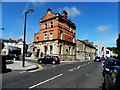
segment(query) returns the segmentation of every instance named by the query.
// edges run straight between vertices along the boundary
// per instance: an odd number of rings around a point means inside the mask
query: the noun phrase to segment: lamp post
[[[31,9],[29,10],[26,12],[25,11],[25,16],[24,29],[24,35],[23,48],[23,61],[22,66],[25,67],[25,55],[26,47],[25,49],[26,42],[25,38],[26,40],[26,25],[27,13],[31,13],[35,11]]]

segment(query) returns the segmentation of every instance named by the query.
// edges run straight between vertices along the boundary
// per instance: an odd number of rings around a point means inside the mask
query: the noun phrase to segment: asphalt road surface
[[[101,65],[103,63],[99,62],[95,62],[92,60],[90,61],[83,62],[67,63],[63,63],[54,65],[52,64],[41,64],[42,67],[43,65],[43,70],[39,70],[34,72],[25,72],[25,71],[9,73],[10,74],[4,74],[2,77],[3,82],[2,83],[2,88],[26,88],[30,89],[39,88],[100,88],[100,87],[102,84],[103,83],[102,70],[103,69]]]

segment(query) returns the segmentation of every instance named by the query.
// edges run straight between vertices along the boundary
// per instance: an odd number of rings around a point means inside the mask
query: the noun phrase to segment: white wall
[[[97,56],[102,57],[104,55],[104,57],[106,57],[106,49],[108,48],[105,46],[101,44],[94,44],[95,47],[96,47],[97,51],[96,53],[97,53]],[[104,48],[102,52],[102,48]],[[96,46],[97,46],[97,47]]]
[[[2,50],[1,54],[3,55],[7,55],[9,52],[9,48],[12,47],[16,47],[21,48],[21,53],[23,53],[23,42],[16,43],[4,42],[4,46],[5,45],[3,49]]]

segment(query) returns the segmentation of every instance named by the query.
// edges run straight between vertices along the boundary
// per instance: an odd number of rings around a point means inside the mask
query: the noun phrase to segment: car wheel
[[[116,85],[116,90],[120,90],[120,80],[119,82],[120,78],[117,78]]]
[[[112,79],[112,75],[110,73],[106,73],[105,76],[104,80],[105,78],[105,89],[108,90],[115,90],[114,87]]]
[[[57,62],[53,61],[52,63],[55,64]]]
[[[41,59],[40,61],[37,62],[42,63]]]
[[[120,90],[120,84],[119,80],[120,80],[117,74],[117,69],[114,69],[112,73],[113,78],[114,88],[116,90]]]
[[[13,58],[13,60],[16,60],[16,58]]]
[[[109,85],[108,82],[108,78],[106,73],[104,78],[105,82],[105,89],[108,90]]]
[[[114,85],[116,82],[117,72],[115,68],[112,73],[113,81]]]

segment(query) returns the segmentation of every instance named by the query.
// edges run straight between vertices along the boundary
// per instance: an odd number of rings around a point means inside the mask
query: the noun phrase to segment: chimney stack
[[[68,16],[67,12],[64,10],[62,13],[63,17],[67,18]]]
[[[48,15],[50,13],[51,13],[52,10],[49,8],[47,10]]]

